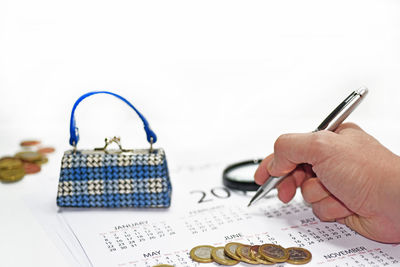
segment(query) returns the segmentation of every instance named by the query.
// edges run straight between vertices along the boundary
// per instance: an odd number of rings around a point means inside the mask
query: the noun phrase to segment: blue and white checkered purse
[[[105,91],[97,91],[85,94],[78,99],[72,109],[70,125],[70,144],[75,148],[65,152],[62,161],[61,170],[58,188],[57,205],[61,207],[105,207],[109,208],[128,207],[146,208],[151,207],[169,207],[171,199],[171,186],[165,154],[161,148],[153,149],[152,145],[157,141],[157,137],[142,114],[126,99],[116,94]],[[76,149],[79,138],[78,129],[75,123],[74,112],[79,103],[88,96],[100,93],[112,95],[120,99],[130,106],[139,116],[143,122],[150,148],[146,149],[122,149],[119,138],[106,139],[105,147],[92,150],[80,150]],[[107,150],[107,146],[114,142],[118,144],[120,150]]]

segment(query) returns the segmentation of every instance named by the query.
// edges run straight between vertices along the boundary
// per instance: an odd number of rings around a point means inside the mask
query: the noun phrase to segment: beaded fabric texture
[[[61,207],[106,207],[110,208],[129,207],[145,208],[154,207],[169,207],[170,205],[172,188],[170,183],[167,164],[164,151],[161,149],[155,149],[150,154],[149,150],[143,149],[126,152],[100,151],[85,150],[81,151],[75,151],[70,150],[65,152],[62,161],[60,177],[58,188],[57,205]]]

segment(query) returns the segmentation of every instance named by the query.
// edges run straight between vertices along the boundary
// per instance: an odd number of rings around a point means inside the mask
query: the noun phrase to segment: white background
[[[399,86],[400,62],[400,2],[395,0],[324,1],[318,0],[220,1],[46,1],[1,0],[0,6],[0,155],[10,155],[18,150],[18,144],[22,139],[38,138],[58,149],[40,174],[28,177],[16,184],[0,184],[0,262],[5,266],[52,266],[65,261],[25,205],[23,195],[45,189],[56,191],[59,163],[63,150],[68,148],[68,127],[70,111],[75,100],[83,93],[94,90],[108,90],[119,93],[131,101],[147,118],[159,138],[157,145],[166,150],[170,165],[175,166],[208,162],[228,162],[269,154],[277,137],[284,132],[304,132],[313,130],[328,113],[355,88],[366,85],[371,93],[349,120],[357,123],[396,153],[400,153],[399,128],[400,94]],[[82,103],[77,110],[77,122],[81,135],[80,147],[102,146],[105,136],[121,135],[123,145],[129,147],[147,147],[141,123],[134,114],[122,103],[109,96],[94,96]]]

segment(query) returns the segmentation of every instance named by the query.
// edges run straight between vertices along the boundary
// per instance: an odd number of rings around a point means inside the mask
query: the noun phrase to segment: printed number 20
[[[222,187],[217,187],[210,190],[211,194],[217,198],[224,199],[229,198],[231,195],[230,191],[226,188]],[[194,191],[191,191],[190,194],[199,193],[201,194],[201,197],[198,201],[198,203],[202,203],[214,200],[211,198],[207,198],[207,196],[206,192],[198,190]]]

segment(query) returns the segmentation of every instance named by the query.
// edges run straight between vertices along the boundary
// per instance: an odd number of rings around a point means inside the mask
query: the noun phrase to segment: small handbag
[[[76,101],[72,109],[70,124],[70,138],[69,142],[74,148],[65,152],[62,159],[57,198],[57,206],[62,207],[105,207],[109,208],[130,207],[141,208],[170,207],[172,187],[170,181],[165,153],[162,148],[153,149],[153,144],[157,142],[157,137],[150,127],[144,116],[126,99],[116,94],[105,91],[96,91],[84,94]],[[91,150],[77,150],[79,135],[74,116],[75,109],[82,100],[94,94],[106,94],[114,96],[128,104],[138,115],[143,122],[148,141],[150,145],[150,149],[123,149],[118,137],[107,139],[104,147]],[[114,150],[106,149],[112,143],[116,143],[120,149]]]

